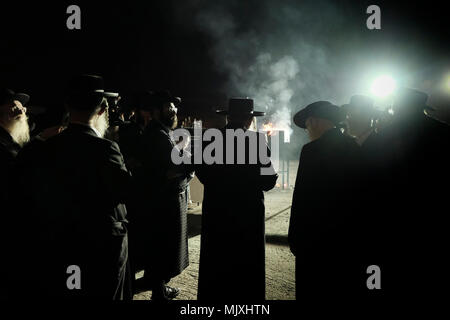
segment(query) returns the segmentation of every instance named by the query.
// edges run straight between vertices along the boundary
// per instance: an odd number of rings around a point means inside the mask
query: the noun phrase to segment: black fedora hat
[[[102,77],[97,75],[82,74],[74,77],[69,82],[67,90],[67,95],[70,97],[90,97],[94,96],[110,98],[115,98],[119,96],[119,93],[110,92],[106,92],[104,86],[104,81]]]
[[[0,91],[0,105],[4,104],[8,102],[16,100],[20,102],[21,102],[22,105],[26,105],[28,102],[30,98],[30,96],[24,93],[16,93],[12,90],[7,88],[1,88]]]
[[[143,91],[138,94],[137,103],[137,107],[142,110],[149,111],[156,108],[160,108],[166,103],[174,103],[175,106],[177,106],[182,102],[181,98],[172,95],[169,90],[161,90],[159,91]]]
[[[312,116],[325,119],[332,121],[336,126],[342,121],[342,114],[338,106],[335,105],[328,101],[318,101],[308,105],[304,108],[295,114],[293,120],[295,124],[301,128],[307,128],[305,123],[308,118]]]
[[[343,114],[344,117],[349,113],[355,110],[362,112],[375,117],[379,116],[379,115],[384,112],[374,107],[374,101],[371,97],[364,95],[357,94],[359,95],[354,95],[350,98],[350,102],[341,106],[341,110]]]
[[[358,95],[353,95],[350,99],[349,105],[348,103],[349,108],[353,108],[353,107],[362,109],[367,110],[372,110],[374,107],[374,100],[368,96],[364,95]]]
[[[228,115],[244,115],[259,116],[263,116],[267,113],[260,111],[254,111],[254,104],[253,99],[247,98],[230,98],[229,101],[228,106],[228,110],[217,110],[216,112],[217,114]]]
[[[428,95],[421,91],[411,88],[403,87],[398,90],[394,100],[393,108],[401,108],[405,107],[410,108],[416,108],[426,110],[434,110],[433,108],[427,105]]]

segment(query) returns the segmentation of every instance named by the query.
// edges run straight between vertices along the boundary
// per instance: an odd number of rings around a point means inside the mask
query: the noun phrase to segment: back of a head
[[[70,110],[82,113],[92,113],[98,107],[101,102],[103,98],[100,93],[95,92],[95,88],[103,86],[103,82],[102,78],[98,76],[84,75],[79,75],[72,78],[69,82],[66,91],[66,104]]]
[[[227,121],[230,127],[237,128],[248,129],[250,126],[253,120],[253,116],[251,115],[231,114],[227,116]]]

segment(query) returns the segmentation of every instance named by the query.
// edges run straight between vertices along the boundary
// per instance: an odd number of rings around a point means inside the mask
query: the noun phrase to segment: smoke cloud
[[[340,81],[335,78],[340,69],[339,58],[335,52],[341,40],[336,35],[341,34],[344,27],[344,14],[330,1],[271,1],[267,0],[255,1],[197,1],[191,2],[180,10],[181,14],[194,20],[195,27],[206,35],[211,40],[210,53],[217,70],[228,78],[223,90],[228,97],[235,96],[249,97],[255,99],[255,110],[266,111],[270,122],[274,124],[275,129],[285,130],[285,136],[293,133],[291,121],[293,114],[309,103],[319,100],[329,100],[339,104],[348,101],[349,95],[343,95]]]

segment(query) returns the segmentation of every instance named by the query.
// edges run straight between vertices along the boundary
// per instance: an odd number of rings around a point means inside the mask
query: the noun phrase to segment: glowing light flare
[[[382,75],[384,76],[377,77],[373,82],[371,86],[371,92],[374,96],[381,97],[385,97],[390,95],[396,90],[397,86],[396,82],[392,77],[387,75]]]
[[[450,73],[448,74],[444,77],[443,85],[443,88],[446,92],[450,93]]]

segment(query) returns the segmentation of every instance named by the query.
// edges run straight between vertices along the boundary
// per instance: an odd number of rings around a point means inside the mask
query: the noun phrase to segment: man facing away
[[[296,125],[307,130],[311,141],[302,147],[293,198],[288,236],[290,248],[296,259],[296,288],[297,300],[307,297],[312,298],[339,297],[343,294],[354,293],[365,288],[366,282],[365,269],[362,265],[364,261],[358,249],[363,212],[355,212],[359,209],[356,176],[357,169],[360,164],[359,148],[355,141],[344,134],[336,127],[341,120],[342,114],[338,107],[327,101],[319,101],[306,106],[293,117]]]
[[[96,298],[112,300],[131,299],[128,263],[128,250],[125,200],[130,177],[117,144],[103,138],[108,125],[108,106],[105,97],[118,95],[105,92],[102,78],[98,76],[82,75],[72,79],[68,89],[67,106],[70,113],[70,124],[64,132],[45,141],[41,146],[20,159],[21,183],[26,196],[29,200],[22,208],[21,213],[28,223],[23,232],[24,241],[22,245],[24,264],[32,263],[38,276],[34,278],[39,298],[51,297],[56,298]]]
[[[220,130],[223,137],[223,150],[216,150],[216,154],[222,151],[222,161],[200,165],[196,171],[198,178],[204,185],[204,196],[202,214],[202,225],[198,293],[198,299],[205,301],[265,301],[265,220],[264,191],[270,191],[275,185],[278,177],[271,164],[270,158],[266,164],[259,156],[258,149],[262,149],[268,157],[270,155],[264,134],[249,130],[255,116],[263,116],[264,112],[254,111],[253,100],[246,98],[234,98],[229,101],[229,110],[219,110],[219,114],[227,115],[227,126]],[[240,145],[238,139],[233,136],[240,133],[248,135],[245,144]],[[238,163],[238,158],[246,160]],[[232,132],[231,137],[225,132]],[[252,163],[251,158],[258,160]]]

